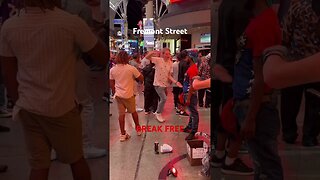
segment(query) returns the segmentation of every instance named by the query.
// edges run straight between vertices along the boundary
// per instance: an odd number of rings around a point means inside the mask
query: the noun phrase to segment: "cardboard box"
[[[198,166],[202,165],[202,160],[203,158],[206,154],[208,150],[208,146],[203,140],[195,139],[197,140],[193,140],[187,141],[187,157],[189,161],[191,166]]]

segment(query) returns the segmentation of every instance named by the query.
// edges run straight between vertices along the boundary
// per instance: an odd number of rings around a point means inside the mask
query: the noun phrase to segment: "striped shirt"
[[[28,7],[26,11],[22,10],[20,14],[9,19],[2,26],[0,37],[0,55],[6,57],[16,57],[18,65],[17,80],[19,84],[18,90],[19,98],[16,103],[16,106],[36,114],[51,117],[58,117],[66,113],[75,107],[75,65],[77,58],[77,49],[80,48],[83,52],[87,52],[93,48],[97,43],[97,39],[85,22],[78,17],[65,12],[57,8],[43,12],[40,8],[34,8]]]

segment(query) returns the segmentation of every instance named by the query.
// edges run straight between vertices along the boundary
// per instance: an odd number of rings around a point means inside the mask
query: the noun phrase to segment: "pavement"
[[[94,143],[99,147],[108,149],[110,161],[107,157],[88,160],[92,175],[92,180],[154,180],[161,179],[161,171],[170,161],[180,157],[180,159],[172,165],[178,170],[178,177],[167,177],[168,180],[174,179],[183,180],[205,180],[209,179],[220,180],[247,180],[252,179],[252,176],[236,177],[221,174],[219,169],[213,169],[212,177],[204,177],[200,175],[201,166],[191,166],[187,159],[180,156],[187,153],[186,143],[184,139],[188,134],[181,132],[148,132],[140,136],[135,135],[134,124],[129,114],[126,115],[126,128],[132,139],[125,142],[120,142],[119,139],[120,132],[117,117],[117,111],[116,102],[110,104],[110,111],[112,114],[108,125],[107,117],[107,103],[102,101],[96,106],[97,112],[94,124]],[[0,164],[6,164],[10,167],[6,173],[0,173],[0,180],[22,180],[28,178],[29,168],[22,130],[20,122],[15,122],[10,119],[0,118],[0,125],[4,125],[10,127],[11,131],[7,133],[0,133]],[[285,180],[316,180],[320,179],[320,146],[308,148],[301,146],[301,136],[298,141],[295,145],[288,145],[279,140],[279,151],[283,163]],[[185,126],[188,121],[188,117],[178,117],[173,109],[173,98],[170,92],[166,103],[164,117],[167,121],[161,124],[155,119],[154,115],[145,115],[143,111],[138,114],[142,125],[159,126]],[[53,161],[51,167],[49,180],[72,180],[71,170],[68,165]],[[199,131],[210,133],[210,109],[199,108],[200,118]],[[173,152],[166,154],[154,154],[154,142],[158,141],[160,145],[166,143],[173,147]],[[248,154],[241,154],[240,156],[247,164],[253,165]],[[302,129],[302,113],[305,110],[302,108],[298,118],[299,129]],[[137,97],[138,107],[143,107],[143,96],[142,94]],[[107,135],[110,131],[109,148]],[[108,174],[108,167],[110,172],[110,177]]]

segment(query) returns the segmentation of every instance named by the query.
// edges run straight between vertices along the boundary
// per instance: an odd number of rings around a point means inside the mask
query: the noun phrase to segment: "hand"
[[[176,84],[179,88],[183,88],[182,84],[179,82],[176,83]]]
[[[215,77],[219,80],[226,83],[231,83],[232,81],[232,77],[224,67],[218,64],[216,64],[213,69]]]
[[[241,137],[246,140],[252,139],[255,135],[256,128],[256,124],[255,119],[251,119],[248,117],[247,117],[243,125],[240,134],[241,132]]]

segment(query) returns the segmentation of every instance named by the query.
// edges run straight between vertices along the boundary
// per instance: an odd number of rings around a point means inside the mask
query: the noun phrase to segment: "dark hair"
[[[120,51],[116,58],[116,63],[119,64],[128,64],[129,60],[129,57],[127,52],[122,50],[123,51]]]
[[[181,51],[177,57],[179,60],[183,60],[184,59],[188,56],[188,52],[186,50],[182,50],[184,51]]]
[[[133,59],[137,59],[139,56],[139,54],[138,53],[134,53],[132,57]]]

